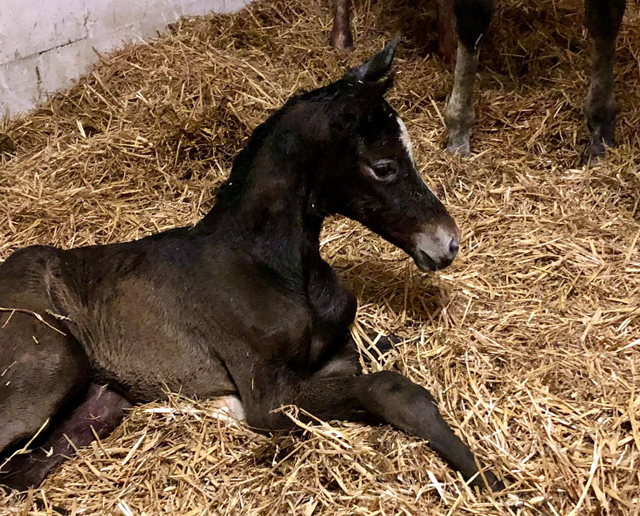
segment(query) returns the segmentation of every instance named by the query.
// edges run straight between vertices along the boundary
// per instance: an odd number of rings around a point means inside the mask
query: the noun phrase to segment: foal
[[[454,29],[458,40],[453,88],[445,112],[445,122],[449,132],[447,150],[453,153],[470,154],[470,139],[475,118],[473,103],[473,94],[481,41],[489,27],[494,7],[494,0],[437,0],[440,44],[445,57],[453,57],[455,50]],[[586,152],[589,159],[596,160],[605,155],[605,146],[615,147],[615,127],[616,107],[614,93],[614,78],[613,69],[617,36],[625,9],[625,0],[584,0],[586,26],[594,42],[594,61],[590,87],[584,108],[590,133],[590,145]],[[350,29],[350,0],[335,0],[334,22],[330,37],[331,44],[342,49],[352,48],[353,42]]]
[[[360,222],[409,253],[422,271],[447,267],[458,252],[459,233],[452,217],[416,173],[405,126],[382,96],[391,84],[388,74],[396,47],[394,43],[331,85],[294,97],[256,130],[236,159],[229,179],[219,190],[213,209],[194,227],[178,228],[132,242],[67,250],[38,246],[17,251],[0,266],[0,306],[16,310],[0,314],[0,370],[5,372],[0,390],[0,451],[7,456],[51,418],[52,424],[30,455],[18,455],[3,466],[0,482],[20,489],[39,484],[50,470],[72,452],[65,435],[79,448],[112,431],[131,404],[163,398],[166,387],[200,398],[239,395],[248,425],[263,431],[293,428],[293,422],[277,408],[292,403],[322,419],[386,422],[426,440],[438,454],[477,486],[484,485],[472,453],[444,422],[430,393],[396,372],[386,371],[362,376],[349,328],[356,314],[356,297],[342,286],[332,268],[320,257],[319,234],[326,214],[340,213]],[[488,470],[483,476],[494,490],[504,487]]]

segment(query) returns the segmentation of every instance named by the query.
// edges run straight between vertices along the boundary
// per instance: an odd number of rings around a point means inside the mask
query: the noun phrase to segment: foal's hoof
[[[470,484],[471,487],[477,487],[483,491],[487,486],[494,492],[499,492],[504,490],[505,486],[503,482],[497,478],[495,474],[490,471],[485,471],[484,476],[486,479],[486,485],[484,480],[481,475],[478,475]]]
[[[403,340],[393,334],[388,336],[380,336],[376,342],[375,342],[376,336],[370,336],[371,341],[375,343],[375,344],[369,347],[370,350],[375,348],[380,355],[384,355],[393,349],[394,349],[394,345],[399,343]]]
[[[28,479],[27,477],[16,474],[17,475],[5,476],[0,476],[0,486],[17,491],[21,492],[29,490],[30,487],[37,488],[41,483],[35,483]]]
[[[370,341],[376,344],[370,344],[366,341],[367,350],[369,354],[363,354],[362,356],[365,362],[370,365],[372,361],[370,355],[374,357],[377,362],[386,363],[390,357],[386,355],[396,347],[394,346],[403,340],[394,335],[385,336],[381,335],[380,337],[374,334],[368,334]],[[393,364],[393,367],[397,369],[397,364]]]

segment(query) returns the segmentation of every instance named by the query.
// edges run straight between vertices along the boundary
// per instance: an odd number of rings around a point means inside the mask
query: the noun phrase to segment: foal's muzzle
[[[422,232],[417,234],[414,238],[414,251],[412,255],[416,264],[420,270],[424,272],[442,269],[451,264],[458,253],[460,240],[460,233],[454,222],[451,223],[430,225],[424,228]]]

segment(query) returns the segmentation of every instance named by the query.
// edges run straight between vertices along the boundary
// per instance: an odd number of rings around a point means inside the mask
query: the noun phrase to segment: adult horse
[[[446,149],[454,154],[470,155],[470,139],[475,118],[473,103],[473,94],[481,41],[489,26],[494,8],[494,0],[437,0],[441,51],[452,58],[455,47],[454,30],[458,41],[453,88],[445,112],[445,122],[449,133]],[[616,41],[625,8],[625,0],[584,0],[586,26],[594,42],[594,59],[590,87],[584,107],[590,133],[590,144],[586,152],[590,159],[597,160],[605,155],[605,146],[615,147],[615,127],[616,107],[614,93],[614,76],[613,71]],[[350,0],[335,0],[334,22],[330,38],[331,44],[342,49],[350,49],[353,44],[350,28]]]
[[[0,483],[20,488],[39,484],[50,469],[72,452],[67,436],[77,448],[111,432],[131,404],[165,397],[165,386],[199,398],[239,395],[249,426],[266,431],[292,428],[293,422],[277,408],[292,403],[322,419],[386,422],[425,439],[434,450],[475,485],[503,486],[490,471],[480,474],[473,454],[445,423],[428,391],[393,371],[362,375],[349,328],[356,314],[356,301],[319,253],[319,234],[325,215],[338,212],[360,222],[410,254],[422,271],[439,269],[451,263],[459,248],[459,233],[452,217],[416,173],[405,126],[383,96],[390,84],[389,73],[395,43],[331,85],[294,97],[257,129],[234,162],[231,175],[219,191],[213,209],[195,226],[175,229],[132,242],[65,250],[39,246],[16,251],[0,267],[0,306],[11,309],[0,316],[0,370],[4,371],[0,394],[0,451],[8,454],[37,431],[49,417],[53,422],[35,450],[5,462]]]

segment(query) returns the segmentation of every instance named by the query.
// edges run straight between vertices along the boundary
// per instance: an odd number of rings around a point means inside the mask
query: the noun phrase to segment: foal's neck
[[[280,134],[276,131],[265,138],[253,137],[246,147],[236,158],[230,177],[221,188],[214,207],[200,224],[248,251],[254,257],[290,278],[303,280],[310,267],[319,256],[319,238],[323,217],[315,208],[313,187],[318,151],[293,133]]]

